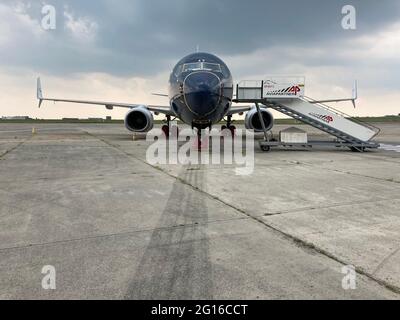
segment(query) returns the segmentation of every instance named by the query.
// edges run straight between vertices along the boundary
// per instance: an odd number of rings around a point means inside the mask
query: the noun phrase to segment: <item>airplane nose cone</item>
[[[217,107],[219,103],[221,95],[221,82],[218,76],[210,72],[193,72],[186,77],[183,88],[185,102],[190,111],[197,116],[202,117],[206,116],[214,111]]]

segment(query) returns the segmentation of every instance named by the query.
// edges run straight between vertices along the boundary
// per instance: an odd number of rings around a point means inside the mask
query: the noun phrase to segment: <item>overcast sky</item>
[[[261,79],[269,74],[306,75],[306,92],[308,96],[325,99],[350,96],[353,79],[358,79],[360,98],[357,109],[353,110],[351,104],[340,105],[343,111],[356,115],[383,115],[400,113],[400,0],[334,0],[260,1],[212,0],[113,0],[84,1],[80,0],[30,1],[0,0],[0,115],[27,115],[44,118],[113,116],[122,119],[124,110],[107,111],[101,107],[80,105],[45,103],[43,109],[37,109],[35,98],[35,77],[41,75],[45,95],[55,97],[78,98],[167,105],[168,99],[151,96],[151,92],[166,93],[168,75],[175,63],[185,55],[195,51],[197,45],[204,51],[216,54],[227,62],[236,80]],[[55,6],[57,15],[56,30],[44,30],[41,25],[42,9],[46,4]],[[357,30],[342,29],[342,7],[348,4],[356,7]]]

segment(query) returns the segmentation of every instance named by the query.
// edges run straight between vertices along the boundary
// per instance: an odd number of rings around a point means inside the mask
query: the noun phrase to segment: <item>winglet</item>
[[[355,109],[356,107],[356,101],[358,98],[358,87],[357,80],[354,81],[354,82],[352,94],[352,102]]]
[[[39,76],[37,79],[37,98],[39,101],[39,103],[38,107],[40,108],[43,101],[43,95],[42,93],[41,80]]]

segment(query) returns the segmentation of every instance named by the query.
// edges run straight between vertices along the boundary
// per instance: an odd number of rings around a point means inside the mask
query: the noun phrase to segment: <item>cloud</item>
[[[170,68],[171,61],[176,61],[182,56],[195,50],[196,45],[200,45],[201,50],[213,52],[221,56],[249,54],[255,51],[277,46],[284,47],[305,47],[316,50],[327,45],[380,30],[399,19],[399,3],[395,0],[389,0],[378,2],[371,0],[352,0],[357,10],[358,29],[352,32],[344,31],[341,26],[341,8],[347,1],[332,1],[304,0],[295,3],[291,0],[255,0],[250,3],[237,0],[190,0],[173,0],[135,1],[123,0],[116,2],[109,0],[100,0],[95,2],[71,0],[72,1],[53,0],[48,2],[57,8],[57,30],[46,37],[45,41],[29,37],[29,33],[19,38],[19,46],[22,51],[29,50],[36,58],[29,60],[19,54],[9,61],[9,65],[29,67],[54,74],[66,74],[83,71],[94,72],[104,72],[121,76],[144,75],[157,74],[160,70]],[[41,2],[33,2],[26,12],[32,20],[41,21]],[[41,54],[44,47],[48,49],[45,55]],[[19,2],[29,4],[29,0]],[[60,60],[64,63],[51,63]],[[5,0],[11,6],[13,2]]]
[[[400,69],[400,61],[398,57],[400,53],[400,22],[395,22],[382,29],[371,32],[367,35],[356,35],[349,39],[339,39],[334,42],[326,43],[317,47],[311,47],[304,45],[296,45],[282,44],[263,49],[257,50],[249,54],[230,56],[225,59],[232,67],[233,73],[240,79],[262,78],[268,74],[304,74],[316,82],[325,83],[331,86],[338,84],[350,82],[357,78],[366,90],[377,89],[384,91],[392,91],[398,89],[399,74],[395,71]]]
[[[102,73],[86,73],[82,74],[76,74],[72,77],[65,78],[51,75],[42,76],[43,95],[51,97],[70,98],[89,100],[98,100],[163,105],[168,107],[168,99],[151,95],[152,92],[165,92],[167,74],[160,74],[151,78],[134,77],[128,78],[121,78]],[[45,118],[79,117],[83,118],[90,117],[103,117],[110,115],[114,118],[123,118],[126,113],[126,109],[116,108],[112,111],[107,110],[102,106],[44,102],[41,110],[37,108],[38,103],[36,99],[36,74],[28,71],[21,71],[17,73],[7,73],[0,69],[0,86],[5,94],[0,94],[0,116],[27,115],[32,117]]]
[[[30,6],[21,2],[17,2],[12,6],[8,6],[0,3],[0,48],[6,50],[6,49],[15,48],[21,44],[26,39],[33,39],[33,41],[40,41],[44,35],[44,31],[37,20],[31,18],[27,12]]]
[[[65,23],[65,29],[69,31],[72,36],[76,39],[86,44],[90,42],[94,41],[97,34],[98,28],[98,24],[94,21],[87,17],[75,17],[69,10],[67,6],[64,11]]]
[[[371,34],[361,36],[353,41],[351,48],[351,55],[348,54],[349,58],[354,59],[358,59],[366,61],[377,60],[383,61],[384,60],[388,63],[399,62],[400,44],[400,20],[389,26],[389,27]]]
[[[54,86],[52,92],[64,96],[62,88],[74,81],[71,97],[80,96],[86,98],[124,100],[131,102],[152,102],[147,90],[166,92],[168,74],[174,65],[183,55],[194,51],[198,44],[201,50],[215,53],[225,60],[231,68],[236,80],[259,78],[269,74],[305,74],[307,78],[307,92],[317,97],[341,95],[349,92],[353,79],[360,80],[360,93],[369,98],[372,92],[394,98],[393,92],[397,90],[400,46],[400,3],[396,0],[377,1],[371,0],[351,0],[357,11],[357,31],[346,31],[341,28],[341,8],[349,2],[342,0],[332,1],[306,0],[295,2],[288,0],[254,0],[250,2],[235,0],[169,0],[138,1],[122,0],[117,2],[109,0],[87,1],[46,0],[46,4],[55,6],[57,13],[57,30],[44,31],[40,26],[42,2],[3,0],[0,6],[0,67],[3,84],[10,80],[9,91],[2,92],[2,99],[7,101],[7,113],[17,109],[10,92],[26,92],[29,100],[36,75],[41,74],[45,83],[59,85],[60,91]],[[378,111],[383,113],[396,111],[394,102],[385,104],[391,106]],[[375,108],[367,102],[366,112],[376,112]],[[86,82],[92,85],[98,84],[98,90],[92,92]],[[134,80],[147,85],[135,86]]]

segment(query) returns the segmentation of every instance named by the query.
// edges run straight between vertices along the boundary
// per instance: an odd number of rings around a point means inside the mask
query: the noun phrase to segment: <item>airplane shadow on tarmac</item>
[[[125,299],[212,299],[212,272],[209,254],[209,241],[206,233],[208,217],[207,206],[205,202],[206,195],[197,192],[187,185],[176,180],[164,211],[161,216],[152,235],[134,276],[134,280],[130,284]],[[191,184],[202,188],[204,181],[204,170],[195,170],[189,167],[184,167],[179,177]]]

